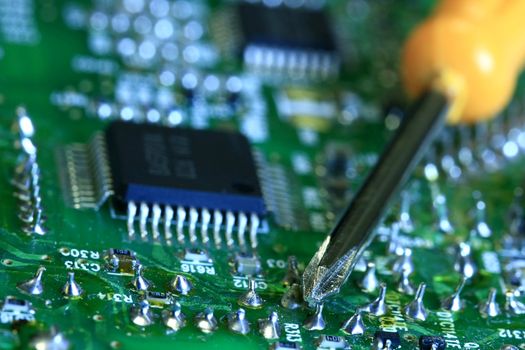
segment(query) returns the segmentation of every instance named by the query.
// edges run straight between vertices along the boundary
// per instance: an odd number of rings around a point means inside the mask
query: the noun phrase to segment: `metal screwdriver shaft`
[[[438,91],[432,90],[420,96],[404,119],[400,127],[361,187],[329,235],[325,240],[306,268],[303,275],[303,291],[305,301],[311,304],[318,304],[328,296],[336,294],[347,279],[361,255],[373,238],[373,232],[383,215],[391,199],[412,172],[420,158],[442,128],[446,119],[450,103],[446,95]]]

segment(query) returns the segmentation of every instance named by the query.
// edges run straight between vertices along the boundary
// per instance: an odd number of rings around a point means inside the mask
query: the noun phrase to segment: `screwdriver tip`
[[[357,260],[357,250],[352,250],[329,265],[321,264],[323,258],[329,245],[331,236],[328,236],[323,242],[321,246],[307,266],[303,274],[303,290],[304,300],[311,306],[319,304],[328,297],[332,295],[337,294],[351,272]]]

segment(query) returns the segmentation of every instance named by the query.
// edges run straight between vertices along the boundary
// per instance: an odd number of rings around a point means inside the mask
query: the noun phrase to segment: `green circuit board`
[[[340,293],[323,304],[324,329],[307,329],[314,312],[300,297],[300,275],[402,120],[406,105],[398,75],[400,49],[410,30],[432,10],[435,1],[385,0],[284,1],[124,0],[0,0],[0,301],[0,349],[399,349],[442,349],[441,345],[422,345],[420,337],[431,336],[445,341],[447,349],[525,349],[525,216],[522,197],[525,142],[525,102],[522,88],[502,116],[487,124],[446,128],[395,201],[376,231],[376,237]],[[231,192],[208,193],[196,204],[186,197],[172,211],[148,201],[124,205],[117,184],[129,172],[141,172],[134,167],[135,139],[130,135],[116,152],[108,127],[125,123],[147,130],[186,135],[187,129],[198,130],[188,139],[202,141],[198,161],[215,165],[199,179],[201,188],[213,187],[221,173],[242,176],[250,162],[228,158],[228,143],[242,134],[249,143],[242,153],[253,161],[260,189],[257,200],[265,209],[250,209],[236,202]],[[423,321],[404,309],[414,300],[413,290],[425,282],[423,302],[427,315]],[[344,330],[342,325],[360,309],[364,332]],[[386,285],[386,313],[367,306],[375,300]],[[456,309],[445,303],[465,278]],[[252,305],[245,300],[251,288],[263,301]],[[207,135],[223,135],[229,142],[211,142]],[[161,165],[154,142],[147,153]],[[490,292],[496,293],[487,316],[486,302]],[[115,152],[131,162],[115,162]],[[245,191],[247,179],[237,187]],[[269,334],[271,320],[276,334]]]

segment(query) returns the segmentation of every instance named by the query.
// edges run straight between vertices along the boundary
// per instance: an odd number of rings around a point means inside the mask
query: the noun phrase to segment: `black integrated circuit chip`
[[[149,124],[140,124],[117,121],[112,123],[106,131],[106,141],[115,199],[121,203],[131,202],[189,207],[238,212],[254,213],[262,215],[266,212],[255,164],[248,140],[241,133],[166,127]]]
[[[229,56],[236,55],[240,57],[247,69],[263,76],[280,76],[284,74],[295,79],[325,79],[337,76],[341,61],[331,26],[328,14],[322,9],[313,9],[305,6],[297,7],[290,7],[286,5],[268,6],[263,3],[238,2],[229,13],[232,25],[225,24],[226,32],[219,28],[217,36],[219,45]],[[217,22],[229,23],[223,19]]]
[[[284,6],[273,7],[269,7],[262,4],[256,4],[243,2],[237,5],[238,17],[240,22],[240,26],[242,41],[240,49],[242,53],[245,48],[249,45],[278,48],[292,50],[333,52],[337,51],[327,14],[321,10],[316,10],[304,8],[292,8]]]

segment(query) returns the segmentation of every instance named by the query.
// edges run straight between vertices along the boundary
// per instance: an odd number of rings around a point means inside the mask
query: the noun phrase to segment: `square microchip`
[[[269,7],[262,4],[256,4],[243,2],[237,5],[238,19],[239,17],[242,41],[240,50],[244,50],[248,45],[278,48],[290,50],[334,52],[336,48],[327,16],[323,11],[304,8],[290,8],[286,6]]]
[[[191,207],[216,210],[253,213],[263,215],[266,211],[254,161],[248,140],[239,133],[166,127],[149,124],[140,124],[117,121],[112,123],[106,131],[106,141],[115,198],[122,203],[131,202]]]

